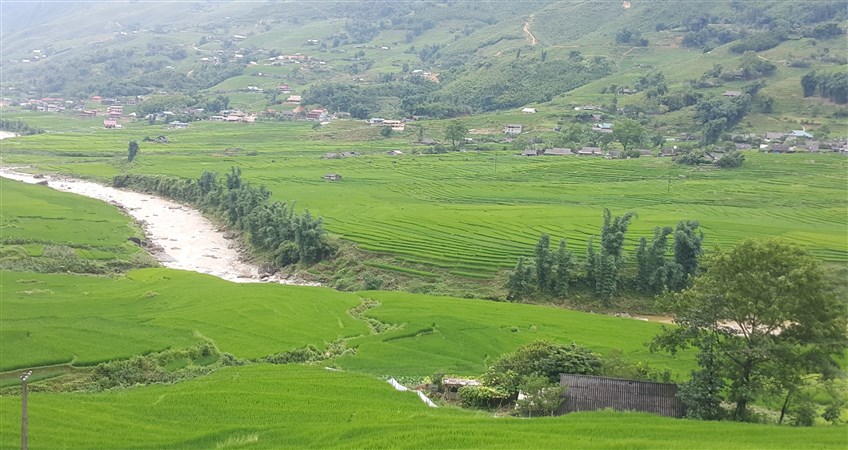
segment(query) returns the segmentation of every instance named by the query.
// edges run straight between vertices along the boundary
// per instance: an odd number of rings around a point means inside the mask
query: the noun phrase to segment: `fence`
[[[566,388],[563,404],[560,408],[560,414],[579,411],[589,411],[606,408],[610,408],[621,411],[635,411],[648,412],[670,417],[683,417],[683,407],[677,396],[677,386],[673,384],[577,375],[561,374],[561,385]]]

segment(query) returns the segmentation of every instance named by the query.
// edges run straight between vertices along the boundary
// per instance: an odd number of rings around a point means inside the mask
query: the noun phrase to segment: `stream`
[[[233,282],[268,282],[297,285],[316,286],[321,284],[274,274],[262,274],[259,267],[244,261],[240,253],[238,241],[226,238],[226,230],[222,230],[195,209],[173,201],[152,195],[118,189],[88,181],[59,176],[47,175],[37,178],[33,175],[19,172],[14,167],[0,167],[0,176],[28,183],[47,182],[47,186],[60,191],[73,193],[100,200],[116,205],[136,220],[144,230],[148,250],[165,267],[208,274]]]

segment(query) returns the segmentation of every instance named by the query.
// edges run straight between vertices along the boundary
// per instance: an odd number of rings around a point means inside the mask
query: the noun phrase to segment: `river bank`
[[[166,267],[208,274],[234,282],[270,282],[286,284],[316,286],[320,284],[275,274],[262,273],[257,265],[246,262],[239,250],[238,241],[228,238],[226,230],[221,229],[196,210],[173,201],[147,194],[122,190],[88,181],[47,175],[42,177],[20,172],[13,168],[0,168],[0,176],[28,183],[45,183],[51,188],[105,201],[118,206],[137,221],[143,227],[148,251]]]

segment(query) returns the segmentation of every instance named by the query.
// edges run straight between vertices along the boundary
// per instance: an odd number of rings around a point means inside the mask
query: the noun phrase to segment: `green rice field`
[[[326,289],[268,284],[237,284],[190,272],[156,268],[136,270],[112,277],[1,271],[0,276],[0,385],[6,388],[0,399],[0,448],[19,447],[20,396],[10,389],[21,369],[35,369],[29,401],[29,448],[457,448],[845,448],[845,427],[801,428],[670,419],[649,415],[605,411],[529,420],[446,406],[431,410],[412,394],[396,391],[381,379],[388,376],[421,378],[439,371],[472,376],[479,375],[493,358],[537,339],[579,343],[603,354],[618,350],[625,360],[669,369],[676,379],[685,379],[695,363],[691,353],[674,356],[649,353],[643,344],[659,331],[660,324],[549,307],[378,291],[347,293]],[[248,362],[248,366],[223,368],[214,373],[174,384],[159,384],[94,393],[59,393],[43,391],[39,386],[95,364],[170,349],[186,348],[205,341]],[[56,228],[50,239],[76,245],[101,240],[112,245],[124,239],[131,221],[110,204],[86,211],[87,199],[41,187],[3,181],[4,217],[20,218],[31,204],[40,216],[54,210],[49,205],[64,205],[69,210],[55,219],[75,224]],[[354,352],[314,365],[272,365],[255,362],[262,357],[310,345],[323,349],[340,340]],[[28,225],[17,230],[22,240],[51,230]],[[392,326],[391,330],[376,334],[363,318]],[[367,300],[371,306],[361,316],[352,312]]]
[[[373,139],[374,130],[362,124],[341,121],[317,130],[300,123],[268,123],[249,125],[199,123],[186,130],[170,130],[135,123],[125,130],[94,130],[89,133],[46,134],[4,141],[4,164],[38,163],[38,170],[56,171],[106,179],[122,171],[196,178],[205,169],[223,174],[236,164],[251,183],[267,185],[277,199],[291,201],[324,217],[326,229],[371,251],[392,255],[401,263],[442,269],[456,275],[486,278],[514,264],[518,256],[529,254],[540,233],[549,233],[555,241],[565,237],[580,256],[588,238],[599,233],[603,207],[618,215],[631,209],[639,213],[627,239],[631,248],[655,226],[672,225],[682,219],[699,220],[706,235],[705,248],[731,245],[745,237],[781,237],[804,246],[822,261],[848,263],[848,223],[846,193],[848,186],[848,158],[837,154],[772,155],[750,152],[742,169],[722,170],[675,165],[669,158],[642,158],[631,160],[567,157],[525,158],[497,143],[484,146],[484,150],[435,155],[413,154],[424,149],[411,143],[412,133],[386,140]],[[127,140],[165,133],[173,142],[167,145],[143,143],[140,157],[130,166],[124,159]],[[361,156],[342,159],[323,159],[324,152],[359,151]],[[320,177],[329,172],[342,174],[342,182],[326,183]],[[405,154],[397,158],[384,154],[387,149],[401,149]]]
[[[348,372],[330,372],[316,367],[256,365],[225,369],[213,375],[175,385],[159,385],[99,394],[67,394],[33,393],[29,399],[30,448],[118,448],[137,449],[160,448],[576,448],[621,448],[644,449],[669,448],[710,449],[845,448],[845,427],[800,428],[669,419],[643,414],[603,412],[573,414],[561,417],[532,420],[504,417],[450,408],[430,409],[410,393],[398,392],[382,381]],[[0,448],[19,447],[19,396],[0,397]]]

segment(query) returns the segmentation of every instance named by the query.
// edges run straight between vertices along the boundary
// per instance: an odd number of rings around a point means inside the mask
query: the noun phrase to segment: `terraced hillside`
[[[639,215],[628,236],[628,249],[656,226],[672,225],[681,219],[699,220],[706,235],[705,249],[718,244],[728,246],[749,236],[781,236],[802,245],[824,261],[843,263],[848,261],[848,222],[844,216],[847,159],[837,154],[772,155],[750,152],[743,167],[731,170],[688,167],[657,157],[623,160],[571,157],[518,157],[515,151],[499,150],[431,155],[387,156],[382,150],[401,147],[408,152],[421,148],[409,145],[405,137],[368,142],[344,140],[358,131],[373,132],[368,126],[342,122],[316,131],[305,125],[268,124],[238,128],[231,133],[212,124],[200,124],[188,130],[171,130],[172,144],[143,146],[141,155],[132,168],[132,172],[198,178],[202,169],[223,173],[238,164],[249,182],[265,185],[281,200],[295,200],[298,208],[307,208],[325,218],[327,229],[372,251],[394,255],[401,261],[445,269],[460,276],[489,277],[501,269],[513,266],[518,256],[529,255],[540,233],[549,233],[555,240],[565,237],[580,256],[588,238],[599,233],[603,207],[619,213],[634,209]],[[122,166],[115,142],[161,131],[160,127],[141,127],[116,132],[93,130],[85,134],[41,135],[5,141],[6,159],[11,163],[40,161],[40,169],[111,178]],[[323,159],[325,151],[358,150],[363,155],[344,159]],[[320,178],[328,172],[343,174],[342,183],[327,183]],[[342,138],[316,139],[338,132]]]

